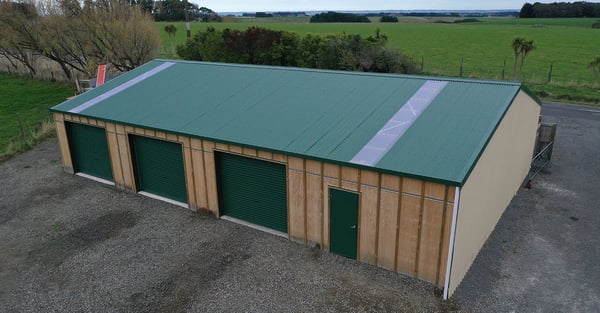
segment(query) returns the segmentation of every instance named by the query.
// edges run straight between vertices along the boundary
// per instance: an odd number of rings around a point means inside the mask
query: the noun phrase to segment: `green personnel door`
[[[103,128],[69,122],[65,122],[70,151],[75,173],[81,173],[86,174],[106,180],[113,181],[112,169],[110,159],[105,129]]]
[[[285,233],[288,233],[287,212],[286,170],[285,165],[224,153],[215,153],[218,172],[220,214],[228,216]]]
[[[357,259],[358,220],[359,196],[357,193],[331,188],[329,190],[330,218],[330,251],[336,254],[353,259]]]
[[[131,153],[135,176],[137,189],[148,193],[177,201],[183,203],[187,203],[187,196],[182,148],[181,144],[162,140],[139,136],[130,135]]]

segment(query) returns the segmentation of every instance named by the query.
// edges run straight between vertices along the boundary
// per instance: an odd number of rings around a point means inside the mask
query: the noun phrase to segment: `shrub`
[[[394,16],[386,15],[381,17],[380,20],[381,23],[396,23],[398,22],[398,18]]]

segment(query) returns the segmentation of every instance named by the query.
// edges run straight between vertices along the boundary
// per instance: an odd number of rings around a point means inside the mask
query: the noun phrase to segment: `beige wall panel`
[[[109,133],[110,132],[116,133],[116,127],[114,123],[106,123],[106,129]]]
[[[403,192],[408,193],[415,195],[421,195],[423,181],[405,177],[403,180],[402,189]]]
[[[109,154],[113,171],[113,178],[115,183],[117,187],[121,188],[125,188],[125,185],[123,175],[123,170],[120,158],[120,154],[117,136],[116,132],[114,132],[114,124],[108,122],[107,127],[107,139],[109,150]],[[113,131],[108,130],[109,127],[113,129]]]
[[[192,149],[197,150],[202,150],[202,140],[195,138],[191,138],[190,141],[190,145]]]
[[[375,187],[379,185],[379,174],[375,172],[365,170],[361,170],[360,175],[360,183],[364,185],[375,186]]]
[[[359,260],[371,264],[376,264],[377,233],[378,231],[377,227],[378,199],[379,193],[377,188],[365,186],[362,186],[360,192],[359,230]]]
[[[393,175],[386,174],[382,174],[381,183],[381,187],[385,189],[394,190],[398,191],[400,187],[400,177]]]
[[[389,270],[394,270],[394,263],[396,255],[396,245],[397,233],[396,235],[397,226],[398,200],[399,194],[394,192],[382,191],[381,194],[379,219],[378,250],[378,257],[377,262],[379,266]]]
[[[144,133],[146,136],[155,137],[156,137],[156,132],[153,130],[148,129],[144,129]]]
[[[192,163],[194,175],[195,187],[195,192],[196,196],[197,206],[200,210],[208,210],[209,207],[208,202],[206,179],[204,165],[204,154],[201,149],[201,141],[197,139],[192,139],[191,143],[192,149]]]
[[[339,188],[339,179],[335,178],[330,178],[324,177],[323,182],[324,183],[323,190],[324,197],[323,198],[323,206],[324,210],[323,219],[323,249],[329,249],[329,232],[330,226],[329,221],[330,217],[329,196],[329,187],[335,187]],[[328,164],[324,164],[325,167]]]
[[[287,157],[286,155],[278,154],[273,154],[273,160],[279,162],[286,163],[287,161]]]
[[[408,195],[402,195],[402,206],[400,220],[399,231],[397,263],[398,268],[397,271],[413,275],[415,274],[415,265],[419,232],[420,199],[421,198]]]
[[[167,133],[167,139],[174,142],[178,142],[179,140],[178,136],[175,134],[171,133]]]
[[[63,167],[64,171],[73,174],[74,172],[72,160],[70,153],[70,149],[69,147],[66,129],[64,122],[56,122],[56,129],[63,161]]]
[[[162,139],[166,139],[167,137],[165,132],[157,131],[155,133],[155,137]]]
[[[242,150],[244,155],[253,156],[251,157],[256,157],[257,155],[257,150],[255,149],[248,148],[244,147]]]
[[[241,147],[234,145],[229,145],[229,151],[234,153],[241,154],[242,154],[243,150]]]
[[[306,174],[306,181],[307,191],[306,189],[307,203],[306,207],[307,213],[307,239],[309,242],[321,244],[322,232],[323,225],[322,221],[323,211],[323,189],[321,176]]]
[[[502,214],[519,188],[529,170],[535,139],[540,108],[525,92],[520,91],[498,127],[484,152],[461,190],[460,203],[458,214],[454,255],[452,266],[449,292],[450,296],[461,281]]]
[[[186,188],[188,199],[188,205],[190,209],[197,210],[198,208],[198,203],[196,197],[196,192],[193,161],[191,145],[190,138],[180,136],[179,139],[181,140],[183,147],[183,152],[185,172],[186,182]]]
[[[212,152],[215,148],[215,143],[211,141],[206,140],[202,140],[202,146],[204,151],[207,152]]]
[[[324,176],[328,177],[339,178],[340,178],[340,167],[337,165],[326,163],[324,163]]]
[[[218,192],[216,180],[216,173],[214,153],[212,148],[207,150],[207,146],[209,147],[215,143],[203,141],[204,151],[204,166],[206,182],[206,186],[208,203],[208,209],[216,215],[214,216],[219,216]]]
[[[304,171],[304,160],[299,158],[293,157],[289,156],[291,157],[288,157],[288,168],[293,170],[300,171]]]
[[[425,182],[425,197],[428,198],[432,198],[440,200],[444,200],[446,186],[444,185],[431,182]]]
[[[418,273],[418,277],[427,281],[434,283],[436,283],[437,279],[440,244],[441,231],[443,220],[443,203],[437,201],[425,199],[423,211],[421,235],[419,246]]]
[[[446,206],[446,210],[444,224],[444,232],[442,238],[440,256],[439,268],[439,272],[437,284],[440,285],[444,285],[445,281],[447,264],[447,260],[449,248],[449,244],[451,232],[452,219],[453,211],[453,204],[448,202],[447,202]],[[453,192],[454,188],[449,188]]]
[[[135,191],[135,183],[133,177],[132,165],[129,152],[129,146],[126,131],[127,128],[117,123],[115,128],[117,135],[117,141],[119,153],[119,157],[121,162],[121,166],[123,174],[123,183],[125,188],[131,190]]]
[[[64,114],[55,112],[53,114],[54,121],[57,122],[63,122],[64,120]]]
[[[359,190],[359,183],[355,182],[345,181],[343,180],[341,184],[341,187],[348,190],[355,192],[358,192]]]
[[[321,173],[322,163],[317,161],[310,160],[306,160],[305,167],[306,165],[306,172],[313,174],[317,174],[320,175]]]
[[[288,209],[289,219],[288,217],[289,225],[289,236],[303,241],[305,240],[304,227],[304,216],[305,204],[304,191],[305,185],[304,178],[304,174],[302,173],[292,171],[288,171],[288,201],[289,205]]]
[[[360,176],[359,174],[360,170],[356,168],[347,167],[343,166],[341,170],[342,180],[344,180],[354,182],[359,182],[360,180]]]
[[[271,160],[273,159],[273,154],[270,152],[262,151],[258,151],[258,157],[261,158]]]
[[[225,151],[229,151],[229,145],[223,143],[217,142],[216,145],[216,149],[219,150]]]

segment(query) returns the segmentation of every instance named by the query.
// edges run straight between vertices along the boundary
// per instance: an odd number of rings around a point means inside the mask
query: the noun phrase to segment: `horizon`
[[[367,3],[355,0],[327,0],[323,1],[307,0],[259,0],[252,2],[240,0],[221,1],[213,0],[189,0],[201,6],[209,8],[219,13],[223,12],[227,13],[242,12],[292,12],[333,11],[487,11],[510,10],[520,10],[526,2],[531,2],[551,3],[557,1],[532,1],[510,0],[490,0],[486,1],[474,0],[466,0],[458,2],[454,0],[405,0],[401,2],[390,4],[390,0],[372,0]],[[593,3],[598,1],[587,1]]]

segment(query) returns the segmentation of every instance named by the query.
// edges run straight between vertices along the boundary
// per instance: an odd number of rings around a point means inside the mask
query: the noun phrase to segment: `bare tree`
[[[118,0],[84,0],[83,5],[77,0],[43,0],[36,4],[10,3],[0,2],[0,55],[5,56],[14,67],[18,62],[26,66],[32,75],[36,73],[35,56],[43,56],[59,64],[66,76],[71,80],[74,70],[91,76],[99,63],[111,62],[118,70],[124,71],[132,69],[154,58],[157,54],[160,41],[158,32],[154,27],[151,17],[137,6]]]
[[[19,63],[24,66],[32,77],[36,74],[35,62],[37,57],[36,53],[39,49],[40,45],[40,38],[37,29],[39,29],[39,19],[34,6],[24,3],[0,2],[0,42],[0,55],[4,56],[12,66],[16,69]]]

